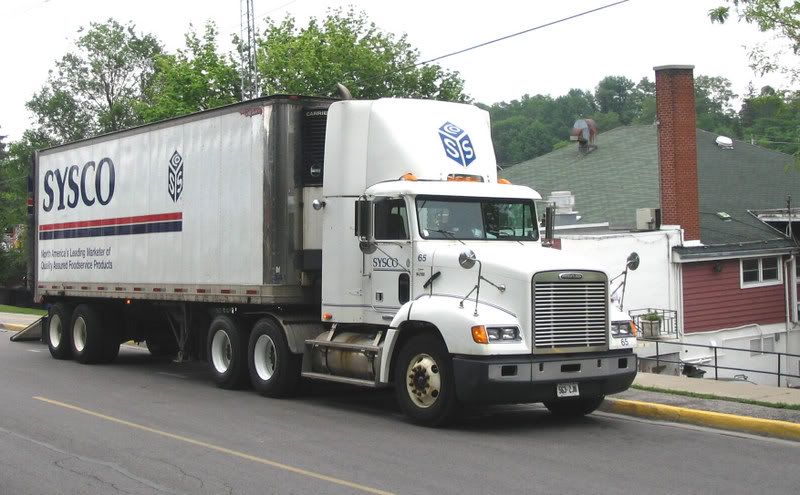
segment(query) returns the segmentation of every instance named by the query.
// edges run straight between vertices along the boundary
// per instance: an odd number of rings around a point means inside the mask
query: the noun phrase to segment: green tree
[[[725,23],[729,18],[732,10],[738,14],[739,20],[756,25],[760,31],[773,33],[778,38],[788,42],[789,64],[781,64],[780,59],[781,54],[766,50],[763,45],[752,47],[749,51],[753,69],[763,74],[767,72],[778,71],[785,73],[795,81],[800,80],[800,70],[798,66],[800,51],[800,0],[787,1],[773,0],[724,0],[726,4],[716,7],[708,12],[709,17],[712,22]]]
[[[383,32],[367,19],[363,12],[333,10],[323,19],[312,18],[306,27],[298,28],[290,15],[278,24],[269,18],[263,36],[258,39],[258,68],[263,94],[279,93],[321,95],[330,95],[336,90],[336,83],[343,83],[356,98],[372,98],[392,96],[419,98],[430,98],[452,101],[468,101],[463,91],[463,81],[456,72],[446,70],[437,64],[421,64],[419,52],[411,46],[405,35],[396,38],[393,34]]]
[[[40,130],[61,142],[77,140],[94,134],[114,131],[142,123],[141,117],[135,112],[134,103],[141,99],[153,75],[155,56],[161,52],[160,43],[151,35],[137,33],[133,24],[122,25],[112,18],[104,23],[91,23],[89,30],[79,29],[78,33],[84,33],[76,40],[76,51],[68,53],[56,62],[55,70],[51,70],[45,85],[26,105],[35,115]]]
[[[732,105],[732,101],[739,96],[731,91],[731,83],[727,78],[698,75],[694,81],[695,105],[696,109],[697,127],[709,131],[734,137],[739,135],[737,117]]]
[[[207,22],[201,37],[193,28],[185,35],[186,48],[180,50],[175,54],[162,54],[156,56],[155,73],[151,83],[145,90],[145,99],[137,105],[138,112],[144,120],[150,122],[230,104],[241,100],[241,82],[236,63],[230,55],[221,55],[218,50],[217,37],[219,32],[213,22]]]
[[[634,90],[636,86],[633,81],[623,76],[607,76],[599,82],[594,95],[598,108],[601,113],[614,113],[618,115],[621,123],[626,124],[631,123],[638,113],[637,102],[637,98]]]

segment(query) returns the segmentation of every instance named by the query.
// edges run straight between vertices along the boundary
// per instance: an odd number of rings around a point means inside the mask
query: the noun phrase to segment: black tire
[[[81,304],[76,307],[72,315],[71,324],[71,339],[73,357],[77,361],[84,364],[91,364],[101,362],[107,351],[107,343],[108,339],[104,332],[104,323],[100,312],[93,306],[86,304]]]
[[[103,313],[103,328],[104,332],[103,347],[98,363],[111,363],[117,358],[122,340],[122,330],[124,322],[120,313],[113,313],[114,306],[110,306]]]
[[[300,377],[302,356],[291,352],[284,332],[271,318],[262,318],[255,323],[250,335],[248,349],[248,365],[251,384],[260,395],[271,397],[284,397],[296,393]]]
[[[56,303],[50,306],[48,314],[48,328],[44,335],[44,339],[53,358],[63,360],[72,358],[71,338],[71,329],[72,307],[63,303]]]
[[[575,418],[587,415],[594,411],[601,405],[604,400],[605,396],[591,397],[572,399],[564,399],[544,402],[545,407],[553,414],[561,417],[570,418]]]
[[[228,315],[218,315],[212,322],[209,329],[207,346],[208,352],[208,360],[214,380],[218,387],[225,389],[236,389],[241,388],[247,383],[247,338],[236,319]]]
[[[414,423],[426,426],[441,426],[451,420],[456,410],[457,402],[452,362],[451,357],[442,341],[437,336],[426,334],[412,337],[400,350],[394,370],[394,383],[397,400],[402,410]]]

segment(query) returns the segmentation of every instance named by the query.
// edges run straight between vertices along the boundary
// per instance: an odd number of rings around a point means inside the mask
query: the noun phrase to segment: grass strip
[[[710,394],[706,394],[654,387],[637,385],[633,385],[630,387],[638,390],[676,395],[694,398],[715,400],[719,400],[738,403],[767,407],[778,409],[796,410],[800,410],[800,405],[796,404],[778,403],[747,399],[727,397]]]
[[[24,314],[42,316],[46,315],[47,311],[41,309],[27,308],[5,305],[0,305],[0,312],[12,313],[19,314]]]

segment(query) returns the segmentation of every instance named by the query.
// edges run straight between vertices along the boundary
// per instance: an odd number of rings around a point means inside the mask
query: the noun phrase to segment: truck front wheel
[[[277,397],[289,395],[296,390],[300,376],[301,356],[291,353],[284,333],[271,318],[262,318],[254,326],[249,338],[248,357],[250,380],[255,390],[262,395],[272,397]]]
[[[71,341],[70,343],[71,328],[70,324],[72,315],[71,307],[62,303],[55,303],[49,307],[48,324],[48,330],[45,335],[49,350],[53,358],[63,360],[72,358]]]
[[[220,388],[229,389],[241,388],[245,383],[247,376],[247,361],[246,337],[235,319],[227,315],[219,315],[212,321],[209,332],[208,345],[208,352],[210,367],[216,383]]]
[[[605,396],[592,397],[573,399],[564,399],[544,402],[545,406],[552,414],[563,417],[572,418],[584,416],[589,414],[596,410],[603,402]]]
[[[397,400],[404,413],[415,423],[427,426],[443,425],[451,419],[455,411],[456,401],[452,359],[442,341],[433,335],[418,335],[410,339],[401,349],[395,366],[394,383]]]

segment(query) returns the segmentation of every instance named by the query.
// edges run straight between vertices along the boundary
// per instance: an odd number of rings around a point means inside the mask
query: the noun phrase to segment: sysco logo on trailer
[[[43,183],[44,192],[43,209],[48,213],[55,205],[57,210],[62,210],[66,208],[75,208],[80,202],[89,207],[95,204],[106,205],[111,201],[115,188],[115,170],[113,161],[106,156],[97,163],[90,161],[81,166],[73,165],[63,169],[49,170],[44,174]]]
[[[169,161],[168,182],[168,192],[173,201],[175,202],[179,199],[183,189],[183,159],[176,149]]]
[[[469,135],[461,128],[449,122],[447,122],[439,128],[439,134],[443,144],[446,155],[453,160],[465,167],[471,164],[476,157],[474,149]]]

